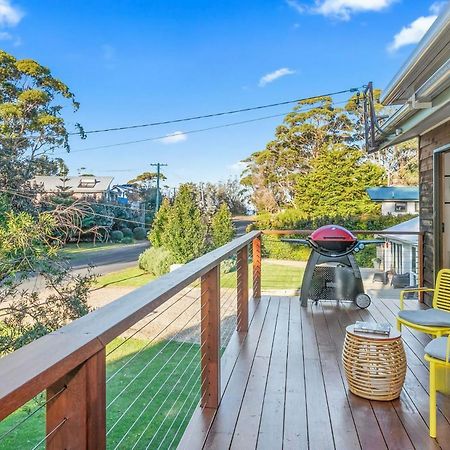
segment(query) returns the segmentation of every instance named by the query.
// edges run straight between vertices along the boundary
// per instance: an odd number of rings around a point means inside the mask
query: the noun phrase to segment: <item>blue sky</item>
[[[47,66],[72,89],[82,106],[77,113],[65,112],[70,129],[79,121],[87,130],[171,119],[287,100],[360,86],[369,81],[382,88],[389,82],[433,20],[442,3],[420,0],[321,0],[306,2],[291,0],[231,0],[216,2],[209,0],[89,0],[0,0],[0,46],[18,58],[32,58]],[[239,161],[265,146],[282,117],[185,136],[182,132],[275,114],[288,113],[289,106],[175,125],[93,135],[84,141],[76,138],[71,139],[72,153],[64,157],[74,175],[81,166],[98,175],[112,174],[117,182],[123,182],[150,168],[149,164],[158,161],[170,164],[164,171],[171,186],[183,181],[216,181],[239,173]],[[88,151],[77,151],[92,147],[167,135],[177,132],[176,138]],[[345,95],[335,99],[345,100]]]

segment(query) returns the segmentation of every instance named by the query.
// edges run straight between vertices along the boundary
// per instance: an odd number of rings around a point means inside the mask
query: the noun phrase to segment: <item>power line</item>
[[[285,116],[293,111],[291,111],[281,113],[240,121],[214,126],[198,129],[191,130],[183,132],[184,135],[194,134],[213,130],[251,123],[269,119],[274,118]],[[75,153],[96,150],[122,146],[146,142],[157,141],[167,137],[167,134],[160,136],[147,138],[136,140],[122,142],[80,149],[71,150],[70,153]],[[347,103],[347,100],[339,102],[335,102],[334,105],[338,105]],[[303,110],[302,112],[307,112],[318,107],[312,107]],[[67,154],[67,152],[61,152],[61,154]]]
[[[275,103],[243,108],[207,114],[175,119],[141,124],[137,124],[133,125],[90,130],[82,132],[86,135],[91,134],[125,130],[148,127],[184,122],[202,119],[234,114],[269,108],[291,104],[300,102],[301,101],[314,100],[323,97],[328,97],[345,93],[357,92],[365,86],[361,86],[356,88],[350,88],[343,90],[307,97],[284,101]],[[68,135],[79,135],[79,132],[72,132]]]

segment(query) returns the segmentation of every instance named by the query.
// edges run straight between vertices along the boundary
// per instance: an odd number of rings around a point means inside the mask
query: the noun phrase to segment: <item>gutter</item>
[[[412,54],[404,65],[391,81],[384,91],[381,97],[381,103],[385,105],[394,104],[398,103],[399,88],[413,72],[420,72],[418,66],[423,63],[424,58],[434,44],[441,39],[448,39],[448,30],[447,24],[450,23],[450,5],[447,5],[445,11],[438,17],[422,39]]]

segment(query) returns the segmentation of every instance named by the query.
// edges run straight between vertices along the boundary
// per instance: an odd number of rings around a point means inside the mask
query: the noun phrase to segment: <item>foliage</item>
[[[111,232],[110,237],[111,241],[116,242],[120,242],[123,240],[124,236],[123,232],[119,230],[115,230]]]
[[[128,237],[132,238],[133,236],[133,231],[128,227],[122,227],[121,230],[123,234],[124,237]]]
[[[129,236],[126,236],[122,238],[121,243],[126,244],[132,244],[134,241],[133,237]]]
[[[233,239],[234,235],[234,230],[231,213],[228,207],[225,203],[223,203],[218,210],[214,215],[211,222],[211,238],[213,247],[216,248],[226,244]]]
[[[254,153],[244,161],[248,165],[240,182],[251,189],[253,193],[252,200],[258,211],[265,211],[274,212],[284,207],[293,205],[295,194],[295,187],[299,176],[307,173],[310,169],[310,160],[318,155],[323,148],[334,145],[344,143],[350,139],[353,131],[352,123],[344,109],[334,107],[331,97],[322,97],[311,100],[301,101],[284,119],[283,124],[277,127],[275,134],[275,139],[269,142],[264,150]]]
[[[306,261],[310,255],[310,251],[309,247],[300,245],[296,245],[281,241],[281,237],[267,235],[269,236],[263,236],[262,241],[262,256],[265,258],[269,258],[283,260],[287,260]]]
[[[186,184],[180,186],[173,205],[170,209],[169,215],[166,227],[166,231],[163,235],[163,244],[173,255],[176,263],[185,263],[194,259],[204,253],[206,249],[207,225],[203,222],[201,212],[195,200],[195,193],[192,186]]]
[[[384,185],[385,181],[383,169],[373,163],[364,160],[362,152],[344,145],[337,145],[331,148],[323,149],[316,157],[311,160],[311,168],[310,172],[298,178],[295,188],[295,206],[299,213],[312,218],[326,216],[352,216],[367,213],[371,214],[379,211],[380,206],[370,200],[366,192],[367,187]]]
[[[169,200],[165,197],[162,202],[161,206],[154,219],[151,230],[148,235],[148,238],[154,247],[159,247],[163,245],[164,238],[164,234],[166,231],[167,225],[169,218],[171,207]]]
[[[135,227],[133,230],[133,235],[134,239],[139,240],[145,240],[147,235],[145,228],[141,227]]]
[[[139,257],[139,268],[155,276],[160,276],[170,271],[170,266],[174,263],[174,259],[171,253],[163,247],[151,247],[143,252]]]
[[[72,275],[68,267],[59,260],[57,254],[60,241],[57,237],[62,231],[56,232],[61,226],[65,227],[66,223],[59,221],[62,217],[58,211],[41,213],[34,217],[26,212],[3,211],[0,215],[2,219],[0,223],[0,301],[2,317],[0,324],[0,354],[13,351],[37,338],[57,329],[69,321],[88,313],[87,298],[90,284],[94,280],[92,276]],[[29,289],[21,283],[32,275],[40,278],[43,286],[39,290]],[[7,203],[4,198],[0,203],[4,209]]]
[[[53,77],[49,69],[30,59],[19,60],[4,51],[0,50],[0,185],[11,190],[22,189],[27,181],[40,172],[52,173],[61,161],[50,159],[48,155],[56,148],[61,147],[69,150],[68,135],[63,118],[61,116],[62,106],[58,103],[62,99],[68,100],[76,111],[79,105],[75,100],[73,94],[65,84]]]
[[[236,271],[237,269],[237,259],[236,255],[233,255],[233,256],[221,262],[220,267],[222,273],[225,274],[231,273]]]

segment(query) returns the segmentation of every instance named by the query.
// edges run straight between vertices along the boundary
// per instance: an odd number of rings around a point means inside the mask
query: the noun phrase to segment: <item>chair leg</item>
[[[429,431],[430,437],[435,438],[436,436],[436,411],[437,407],[436,402],[436,366],[434,362],[430,362],[430,368],[429,393],[430,397],[429,402]]]
[[[402,326],[401,322],[397,319],[397,327],[398,331],[400,331],[401,333]]]

